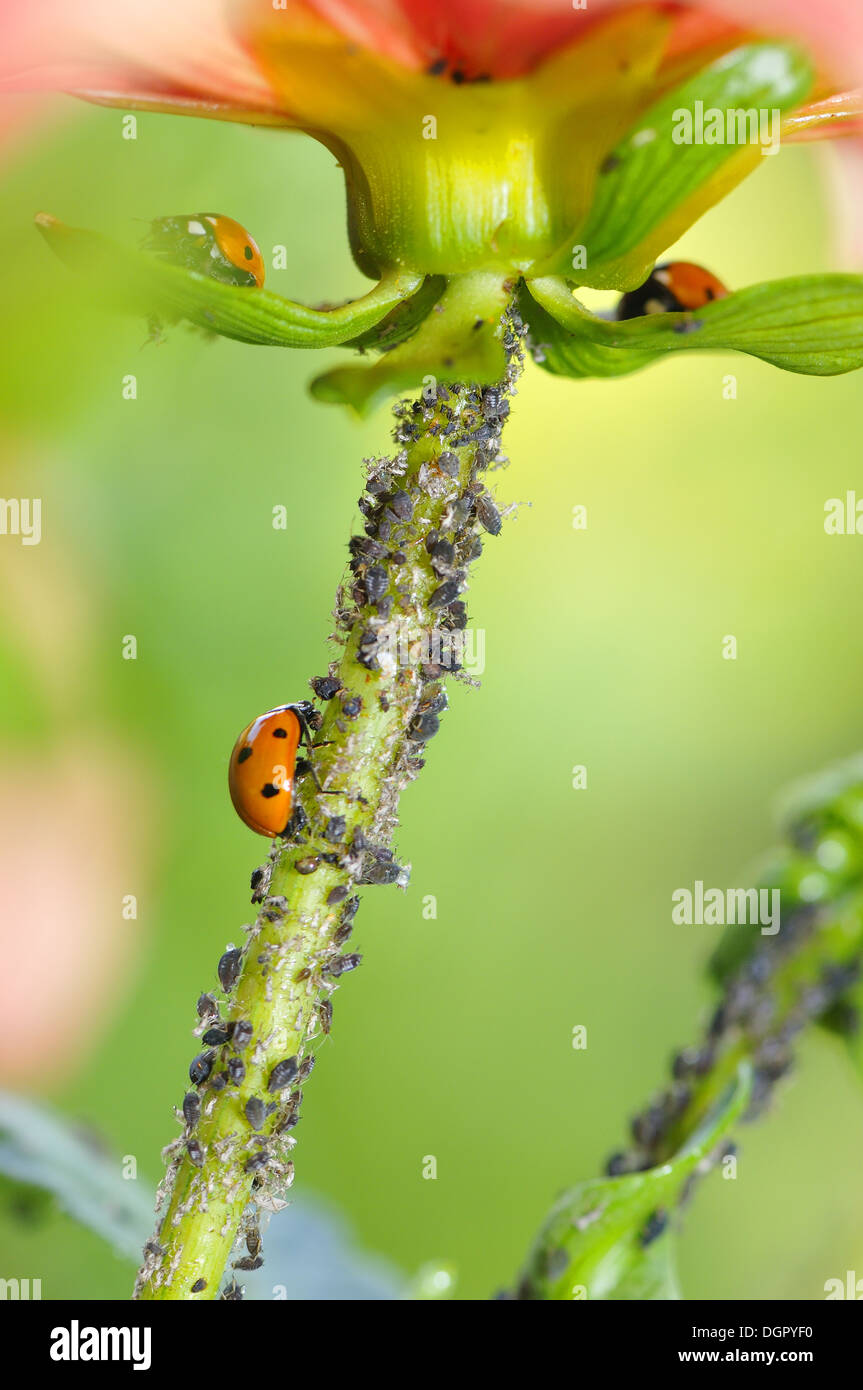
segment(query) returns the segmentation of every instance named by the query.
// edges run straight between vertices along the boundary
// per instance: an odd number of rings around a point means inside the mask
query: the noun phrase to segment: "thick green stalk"
[[[500,434],[521,362],[521,324],[507,316],[501,330],[509,362],[507,378],[493,389],[429,384],[420,401],[396,408],[396,455],[369,463],[364,498],[365,534],[353,537],[350,572],[337,597],[336,623],[344,654],[311,687],[326,704],[313,752],[314,775],[299,775],[292,835],[275,843],[267,863],[253,875],[253,899],[260,909],[238,954],[222,956],[219,973],[227,998],[218,1016],[205,999],[200,1035],[215,1027],[234,1031],[228,1041],[213,1033],[189,1095],[184,1133],[168,1148],[169,1170],[162,1188],[166,1204],[136,1283],[136,1296],[147,1299],[215,1298],[239,1231],[248,1236],[239,1269],[260,1260],[256,1210],[277,1207],[293,1177],[291,1132],[313,1059],[312,1044],[330,1027],[332,991],[361,958],[344,950],[358,903],[356,886],[406,881],[390,850],[400,792],[423,765],[423,746],[436,731],[446,700],[442,680],[453,669],[466,616],[461,594],[484,532],[498,533],[501,518],[479,476],[499,455]]]

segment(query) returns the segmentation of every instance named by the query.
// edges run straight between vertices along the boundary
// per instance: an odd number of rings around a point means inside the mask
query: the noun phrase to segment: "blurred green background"
[[[354,938],[365,963],[335,996],[335,1025],[303,1102],[295,1192],[321,1192],[348,1212],[363,1243],[410,1271],[434,1256],[457,1263],[462,1297],[481,1298],[510,1281],[556,1192],[594,1174],[625,1137],[627,1119],[662,1081],[669,1052],[693,1038],[711,999],[701,973],[715,930],[671,925],[671,891],[694,881],[736,886],[773,837],[772,803],[786,783],[863,745],[863,539],[824,535],[823,502],[862,485],[860,377],[809,381],[741,357],[691,354],[626,380],[580,385],[527,369],[506,436],[511,468],[498,476],[498,502],[519,502],[518,516],[487,546],[468,595],[473,622],[487,634],[482,689],[458,687],[423,776],[404,796],[398,854],[414,866],[410,890],[367,889]],[[121,139],[122,114],[67,105],[6,160],[0,240],[4,495],[43,497],[44,541],[4,555],[23,592],[51,564],[87,596],[86,667],[67,703],[61,659],[47,677],[3,603],[0,752],[34,758],[100,733],[129,755],[129,772],[112,813],[133,857],[142,843],[138,919],[112,928],[140,939],[134,967],[118,974],[85,1051],[34,1080],[33,1091],[102,1130],[119,1154],[137,1155],[141,1178],[156,1179],[192,1052],[193,1002],[249,914],[247,878],[267,850],[233,815],[224,782],[227,757],[237,732],[263,708],[307,695],[306,679],[327,669],[329,614],[357,510],[363,456],[389,449],[387,411],[362,425],[305,395],[308,377],[341,356],[249,348],[176,330],[154,347],[140,322],[98,317],[31,227],[37,209],[136,242],[152,216],[214,209],[240,218],[265,250],[286,245],[289,269],[269,272],[270,287],[309,302],[347,297],[364,285],[347,252],[340,176],[331,155],[305,138],[156,116],[139,117],[137,141]],[[704,1184],[680,1240],[683,1290],[688,1298],[821,1298],[825,1280],[863,1267],[863,1096],[834,1044],[812,1037],[769,1119],[743,1134],[739,1180]],[[770,161],[679,246],[734,286],[831,265],[824,153],[797,147]],[[44,1297],[127,1297],[133,1271],[62,1217],[32,1231],[2,1219],[2,1274],[42,1275]],[[64,834],[63,806],[53,804],[38,891],[55,893],[61,932],[63,884],[52,881],[51,842]],[[289,506],[288,532],[271,529],[272,506]],[[125,633],[138,636],[138,661],[120,660]],[[572,765],[588,765],[588,790],[571,789]],[[721,660],[722,637],[738,636],[737,662]],[[574,1025],[588,1026],[588,1050],[572,1050]],[[572,508],[587,505],[588,530],[572,530]],[[137,375],[137,400],[122,399],[125,374]],[[438,1157],[437,1181],[420,1176],[427,1154]],[[422,918],[424,895],[437,896],[437,920]],[[722,399],[726,374],[737,376],[737,400]]]

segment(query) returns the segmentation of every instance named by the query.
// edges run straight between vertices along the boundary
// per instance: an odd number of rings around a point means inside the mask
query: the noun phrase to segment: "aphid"
[[[264,1122],[266,1111],[264,1102],[259,1097],[251,1097],[245,1104],[244,1111],[246,1118],[253,1130],[259,1130]]]
[[[409,725],[406,736],[413,742],[425,742],[429,740],[439,731],[440,723],[438,715],[432,711],[425,711],[414,716]]]
[[[218,1013],[218,1006],[214,997],[210,994],[202,993],[199,997],[197,1003],[197,1013],[200,1018],[204,1018]]]
[[[190,1291],[194,1294],[202,1292],[207,1288],[207,1280],[203,1278],[199,1278],[191,1287]]]
[[[270,1075],[268,1083],[268,1090],[272,1092],[285,1089],[292,1083],[298,1074],[299,1068],[297,1056],[292,1056],[277,1063]]]
[[[637,289],[624,294],[617,305],[615,316],[620,320],[661,313],[703,309],[707,304],[727,296],[728,291],[721,281],[704,268],[690,262],[678,261],[656,265],[647,280]]]
[[[186,1148],[190,1161],[197,1167],[202,1167],[204,1162],[204,1152],[198,1140],[194,1138],[190,1138],[186,1143]]]
[[[500,533],[502,525],[500,512],[489,494],[485,491],[476,500],[476,512],[479,522],[488,533],[495,536]]]
[[[377,603],[385,593],[389,582],[386,570],[380,564],[374,564],[366,571],[364,583],[366,598],[369,603]]]
[[[261,1238],[259,1230],[255,1227],[251,1227],[246,1233],[246,1246],[249,1254],[254,1257],[260,1253],[261,1245]]]
[[[217,1047],[227,1042],[231,1037],[233,1030],[233,1025],[220,1025],[209,1028],[202,1036],[202,1041],[209,1046],[213,1047]]]
[[[327,999],[322,999],[318,1007],[318,1014],[322,1030],[325,1034],[329,1034],[332,1023],[333,1008],[331,1000]]]
[[[341,816],[330,817],[327,823],[324,832],[324,836],[330,843],[339,843],[343,840],[346,828],[346,822],[345,817]]]
[[[356,953],[349,954],[333,957],[328,963],[326,969],[328,973],[336,978],[357,968],[361,962],[363,955]]]
[[[221,1300],[226,1301],[242,1301],[244,1295],[243,1288],[233,1277],[231,1281],[221,1294]]]
[[[200,1100],[196,1092],[190,1092],[185,1095],[183,1100],[182,1107],[184,1118],[188,1126],[192,1128],[196,1125],[200,1116],[201,1106]]]
[[[315,1055],[310,1055],[303,1060],[299,1070],[298,1076],[299,1082],[304,1082],[308,1078],[315,1066],[316,1060]]]
[[[246,1020],[239,1020],[235,1026],[232,1041],[235,1048],[241,1051],[248,1044],[251,1039],[253,1031],[251,1023]]]
[[[232,948],[225,952],[218,961],[217,973],[223,989],[226,993],[231,990],[239,977],[242,952],[237,948]]]
[[[261,1267],[264,1262],[262,1257],[243,1257],[233,1262],[233,1268],[245,1271],[252,1271]]]
[[[327,898],[327,906],[336,906],[342,902],[348,896],[348,889],[344,886],[339,886],[331,890]]]
[[[314,679],[311,683],[313,689],[316,695],[322,700],[326,701],[332,699],[338,692],[341,687],[341,680],[337,677],[327,676]]]
[[[298,748],[303,740],[311,747],[310,720],[315,712],[309,701],[303,701],[270,709],[250,724],[237,739],[229,761],[229,789],[233,806],[244,823],[257,833],[272,838],[287,832],[294,801],[294,785]]]
[[[150,232],[144,243],[144,248],[172,263],[233,286],[262,287],[265,277],[264,259],[259,248],[249,233],[235,220],[220,214],[199,213],[154,219]]]
[[[651,1214],[639,1235],[639,1242],[642,1247],[646,1247],[659,1237],[667,1227],[669,1218],[666,1211],[658,1209]]]
[[[258,1152],[251,1155],[244,1163],[244,1170],[248,1173],[253,1173],[258,1172],[268,1165],[269,1159],[268,1153],[263,1149]]]
[[[212,1050],[200,1054],[194,1058],[189,1068],[189,1075],[192,1082],[196,1085],[202,1085],[209,1077],[214,1063],[216,1054]]]
[[[211,1077],[210,1082],[210,1088],[216,1091],[220,1091],[224,1089],[228,1083],[229,1077],[227,1071],[223,1070]]]
[[[441,608],[449,606],[457,597],[459,590],[459,582],[454,579],[448,579],[436,588],[429,597],[428,604],[429,608]]]
[[[245,1064],[240,1057],[231,1057],[227,1064],[227,1069],[229,1077],[232,1083],[240,1086],[245,1078],[246,1070]]]

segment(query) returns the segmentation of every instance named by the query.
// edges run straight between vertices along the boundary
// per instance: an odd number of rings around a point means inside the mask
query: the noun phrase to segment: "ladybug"
[[[229,790],[234,807],[243,822],[257,833],[272,838],[286,833],[293,809],[295,776],[297,771],[297,752],[302,741],[311,746],[309,721],[316,712],[309,701],[275,707],[255,719],[237,739],[229,761]]]
[[[690,262],[678,261],[656,265],[647,280],[637,289],[622,296],[614,313],[618,321],[653,314],[703,309],[709,303],[727,296],[728,291],[721,281],[704,268]]]
[[[229,285],[251,287],[263,287],[265,275],[264,261],[260,249],[249,233],[237,221],[219,214],[200,213],[154,219],[144,247],[174,264],[209,276]]]

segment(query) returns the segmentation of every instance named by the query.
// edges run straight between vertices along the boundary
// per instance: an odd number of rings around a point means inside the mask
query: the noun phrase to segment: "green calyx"
[[[352,129],[348,113],[327,140],[345,167],[352,243],[359,266],[379,281],[365,296],[334,308],[312,308],[259,288],[231,285],[154,255],[126,250],[90,232],[68,228],[44,214],[36,218],[40,231],[63,259],[93,276],[110,304],[162,323],[187,322],[214,334],[261,346],[350,348],[376,361],[333,369],[312,382],[313,396],[366,413],[395,393],[453,379],[488,384],[501,378],[504,360],[502,313],[515,300],[530,330],[535,358],[548,372],[580,378],[625,375],[678,350],[743,351],[787,370],[823,376],[863,366],[863,276],[805,276],[745,288],[694,312],[653,314],[619,323],[591,313],[575,296],[580,286],[630,291],[643,283],[661,252],[704,211],[779,146],[783,116],[807,95],[812,77],[806,61],[788,45],[759,42],[738,46],[664,92],[657,74],[665,23],[655,15],[609,27],[592,49],[585,40],[522,82],[441,88],[432,82],[388,93],[378,120]]]

